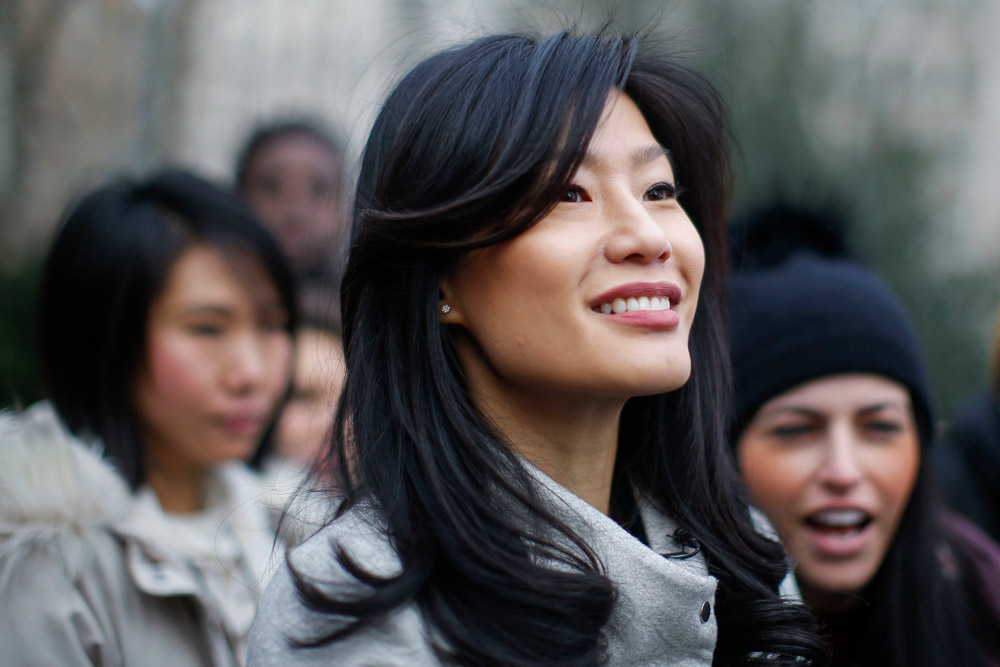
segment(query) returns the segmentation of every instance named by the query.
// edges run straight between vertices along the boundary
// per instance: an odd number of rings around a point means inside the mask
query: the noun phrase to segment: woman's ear
[[[439,288],[439,298],[437,303],[438,315],[442,324],[461,324],[461,315],[453,299],[455,292],[452,288],[450,277],[446,277],[441,280]]]

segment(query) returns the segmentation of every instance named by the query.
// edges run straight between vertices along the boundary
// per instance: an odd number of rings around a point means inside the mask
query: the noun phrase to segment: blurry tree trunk
[[[5,0],[0,7],[0,41],[4,71],[2,124],[0,143],[3,155],[0,159],[0,221],[5,237],[19,226],[14,223],[22,217],[18,194],[21,190],[25,162],[28,158],[26,135],[31,122],[39,113],[37,101],[49,60],[56,42],[55,37],[72,3],[61,0]]]

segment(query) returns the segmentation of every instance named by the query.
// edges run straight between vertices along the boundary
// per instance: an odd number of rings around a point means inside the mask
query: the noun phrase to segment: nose
[[[232,341],[223,375],[223,381],[227,391],[237,395],[246,395],[254,393],[261,385],[266,377],[269,370],[266,357],[263,352],[261,343],[254,335],[246,334]]]
[[[818,472],[818,479],[823,486],[835,492],[844,492],[850,490],[859,483],[863,475],[863,471],[858,458],[859,448],[850,426],[846,424],[836,424],[832,426],[823,461]]]
[[[665,261],[672,255],[672,248],[665,229],[661,223],[654,219],[643,203],[629,193],[610,201],[604,213],[614,223],[613,232],[609,238],[605,247],[605,253],[609,260],[614,263],[633,261],[648,263],[655,261]]]

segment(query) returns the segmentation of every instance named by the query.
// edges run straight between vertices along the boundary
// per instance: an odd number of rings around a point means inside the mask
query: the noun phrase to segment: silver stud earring
[[[451,306],[447,304],[443,304],[441,307],[441,312],[444,314],[448,314],[451,310]]]

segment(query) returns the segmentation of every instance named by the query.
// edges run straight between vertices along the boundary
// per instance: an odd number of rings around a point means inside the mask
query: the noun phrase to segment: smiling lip
[[[681,301],[681,290],[676,284],[668,282],[636,282],[613,288],[603,293],[591,300],[590,305],[593,308],[599,307],[602,303],[608,303],[617,298],[627,299],[631,297],[636,298],[643,296],[656,296],[669,298],[672,308]]]
[[[627,326],[663,330],[677,327],[680,321],[679,315],[674,309],[681,298],[681,290],[676,284],[665,282],[638,282],[620,286],[607,291],[591,301],[591,309],[610,321]],[[608,304],[618,299],[626,300],[655,297],[669,299],[670,305],[668,309],[660,310],[641,310],[616,313],[603,313],[599,310],[602,304]]]

